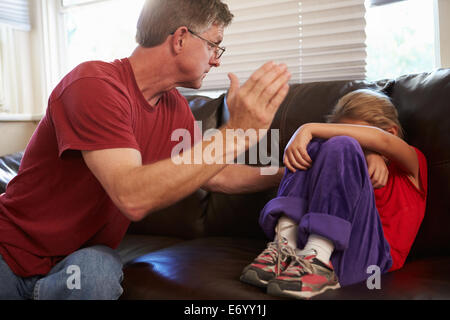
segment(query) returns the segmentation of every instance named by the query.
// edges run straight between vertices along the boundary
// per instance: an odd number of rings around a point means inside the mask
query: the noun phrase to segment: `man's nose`
[[[210,65],[214,67],[219,67],[221,63],[221,59],[220,58],[216,58],[216,57],[215,53],[214,56],[213,54],[210,60]]]

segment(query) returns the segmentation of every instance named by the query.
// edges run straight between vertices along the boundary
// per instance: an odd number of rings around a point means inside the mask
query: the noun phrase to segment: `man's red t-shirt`
[[[420,188],[417,188],[408,177],[395,163],[391,162],[388,167],[389,171],[389,176],[388,181],[385,187],[379,189],[375,189],[375,195],[376,205],[379,212],[382,224],[384,235],[390,246],[390,252],[393,260],[393,264],[390,271],[396,270],[402,267],[412,246],[424,216],[426,204],[427,190],[427,166],[426,159],[422,152],[415,148],[419,163],[419,184]]]
[[[144,165],[171,157],[172,148],[180,142],[171,140],[171,133],[178,128],[186,129],[194,136],[194,118],[186,101],[175,88],[164,94],[156,107],[149,106],[138,87],[128,58],[109,63],[97,61],[87,62],[78,66],[61,81],[51,94],[46,114],[40,122],[27,147],[17,176],[9,183],[6,192],[0,196],[0,254],[15,274],[24,277],[47,274],[56,263],[80,248],[100,244],[115,248],[120,243],[130,222],[116,207],[84,162],[80,150],[94,150],[112,148],[133,148],[139,150]]]

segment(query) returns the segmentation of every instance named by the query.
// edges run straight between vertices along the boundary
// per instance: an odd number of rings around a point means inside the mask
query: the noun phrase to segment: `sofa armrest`
[[[4,192],[9,181],[17,175],[23,155],[23,151],[7,155],[0,157],[0,194]]]

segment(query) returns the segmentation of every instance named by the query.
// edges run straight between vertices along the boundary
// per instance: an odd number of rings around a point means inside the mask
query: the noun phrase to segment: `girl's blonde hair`
[[[334,123],[339,122],[344,119],[360,121],[364,121],[373,126],[386,130],[394,126],[398,127],[398,135],[400,138],[404,138],[403,130],[398,119],[398,112],[388,96],[376,91],[368,89],[360,89],[351,92],[343,96],[338,102],[329,116],[327,116],[327,122]]]

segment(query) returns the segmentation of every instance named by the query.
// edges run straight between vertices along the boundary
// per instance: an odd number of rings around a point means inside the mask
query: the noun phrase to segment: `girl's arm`
[[[367,165],[368,172],[373,188],[376,189],[384,187],[387,183],[389,175],[389,171],[386,162],[386,158],[382,156],[375,152],[363,149]]]
[[[284,163],[291,171],[295,171],[295,168],[305,170],[311,166],[312,162],[306,150],[307,146],[313,137],[328,139],[337,136],[348,136],[357,140],[363,149],[371,150],[384,156],[390,160],[395,162],[416,182],[418,181],[419,165],[417,155],[414,149],[403,140],[395,135],[376,127],[359,125],[345,124],[317,123],[309,123],[301,126],[294,134],[285,149]]]

